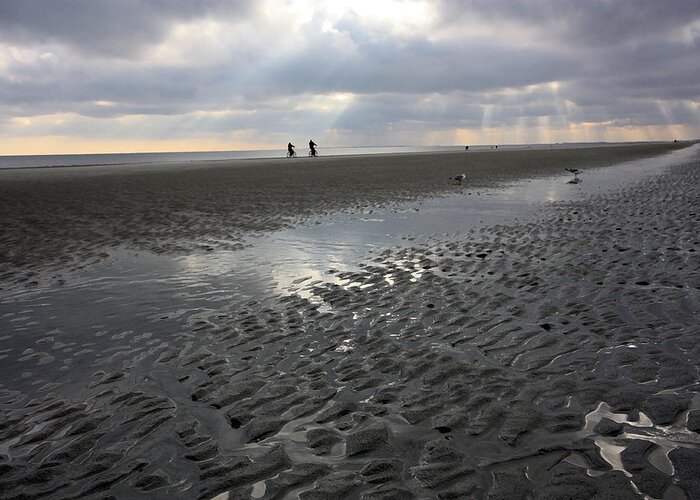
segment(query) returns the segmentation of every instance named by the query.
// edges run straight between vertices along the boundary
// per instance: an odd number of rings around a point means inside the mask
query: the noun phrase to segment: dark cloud
[[[476,19],[485,21],[497,28],[507,22],[535,30],[546,40],[557,41],[570,45],[615,46],[622,43],[679,34],[679,30],[700,19],[700,3],[696,0],[677,0],[665,1],[643,0],[532,0],[525,1],[513,0],[442,0],[441,22],[448,25]]]
[[[365,43],[357,52],[345,53],[334,50],[332,42],[319,37],[314,46],[298,52],[272,69],[260,82],[277,92],[288,89],[294,92],[311,91],[324,92],[329,91],[369,93],[386,92],[449,92],[455,90],[481,91],[509,87],[516,87],[575,76],[579,71],[578,66],[565,55],[545,48],[527,50],[510,47],[494,47],[482,42],[465,45],[459,42],[434,43],[423,39],[402,40],[401,44],[391,40],[380,43]],[[310,72],[309,65],[312,60],[314,69]]]
[[[138,56],[142,48],[161,41],[174,24],[209,17],[224,16],[232,18],[244,18],[249,15],[255,5],[254,0],[33,0],[0,0],[0,39],[17,43],[61,43],[66,44],[81,52],[94,55],[129,58]]]

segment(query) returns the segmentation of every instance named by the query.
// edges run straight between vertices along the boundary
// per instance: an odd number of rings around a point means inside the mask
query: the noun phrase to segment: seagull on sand
[[[568,168],[564,169],[571,173],[574,174],[575,179],[578,179],[578,175],[579,175],[584,171],[574,168]]]
[[[466,178],[466,175],[462,173],[462,174],[457,175],[449,178],[451,179],[449,180],[453,180],[457,181],[458,184],[461,185],[463,180]]]

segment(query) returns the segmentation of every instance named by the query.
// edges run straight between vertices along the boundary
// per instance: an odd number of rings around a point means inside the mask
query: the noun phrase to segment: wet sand
[[[525,177],[558,174],[566,167],[601,166],[676,149],[679,145],[667,144],[550,150],[382,155],[372,156],[219,161],[194,163],[0,170],[0,277],[5,281],[12,280],[17,267],[30,272],[49,263],[79,267],[108,256],[110,247],[125,247],[159,253],[241,248],[243,238],[251,233],[270,231],[296,224],[315,214],[345,210],[368,211],[379,206],[455,191],[448,178],[461,173],[469,174],[466,184],[473,190]]]
[[[168,281],[170,257],[237,249],[247,235],[291,225],[317,214],[345,210],[367,212],[404,201],[456,191],[445,178],[463,171],[469,176],[462,195],[500,182],[561,172],[562,167],[589,168],[663,152],[661,147],[572,150],[309,160],[249,162],[123,170],[98,169],[8,173],[2,184],[4,250],[0,408],[0,497],[5,498],[348,498],[663,498],[700,497],[700,401],[698,386],[700,176],[697,155],[659,175],[618,190],[543,208],[540,214],[515,223],[486,226],[412,245],[376,249],[352,270],[326,269],[323,280],[301,276],[288,293],[261,292],[258,299],[218,285],[214,277],[202,278],[200,301],[183,309],[192,290],[183,277]],[[103,269],[125,248],[157,277],[151,294],[119,300]],[[246,271],[234,267],[221,272],[236,281]],[[124,285],[137,291],[142,284],[135,278]],[[64,293],[62,310],[51,309]],[[6,216],[9,205],[22,215]],[[294,168],[294,178],[278,173]]]

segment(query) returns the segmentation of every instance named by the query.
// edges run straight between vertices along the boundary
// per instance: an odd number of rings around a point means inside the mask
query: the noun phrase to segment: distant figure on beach
[[[465,147],[465,150],[469,150],[469,146],[467,144]]]
[[[457,185],[461,185],[463,180],[467,177],[466,176],[465,174],[460,174],[449,178],[451,179],[449,180],[453,180],[457,182],[459,184]]]
[[[292,157],[296,156],[294,149],[295,146],[290,142],[289,141],[287,148],[288,150],[287,157]]]
[[[317,152],[315,148],[318,145],[312,140],[310,140],[309,143],[309,150],[310,148],[309,156],[314,157],[316,157],[317,156]]]

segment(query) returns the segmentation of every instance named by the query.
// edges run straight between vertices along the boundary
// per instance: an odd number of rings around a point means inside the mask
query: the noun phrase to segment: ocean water
[[[0,156],[0,169],[75,166],[115,165],[168,162],[215,161],[219,160],[242,159],[280,158],[286,156],[286,147],[274,150],[258,150],[236,151],[133,153],[83,154]],[[404,153],[453,151],[464,151],[464,145],[456,146],[376,146],[354,147],[318,147],[319,156],[333,156]],[[601,146],[607,143],[578,143],[576,144],[544,144],[522,145],[474,145],[469,147],[470,151],[559,148]],[[296,148],[298,156],[306,156],[309,150],[305,146]]]

